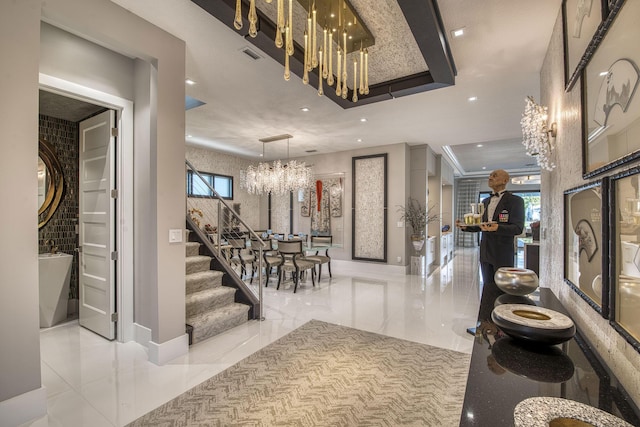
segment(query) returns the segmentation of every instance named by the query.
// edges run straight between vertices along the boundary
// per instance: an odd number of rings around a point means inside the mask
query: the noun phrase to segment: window
[[[199,176],[190,170],[187,173],[187,195],[190,197],[215,198],[215,196],[211,190],[210,187],[214,189],[217,194],[222,198],[228,200],[233,200],[233,177],[231,176],[200,172],[200,176]]]
[[[520,192],[514,192],[512,193],[523,198],[525,207],[525,229],[529,229],[531,222],[540,221],[540,191],[522,191]],[[490,196],[491,192],[481,192],[479,198],[480,202],[485,198]]]

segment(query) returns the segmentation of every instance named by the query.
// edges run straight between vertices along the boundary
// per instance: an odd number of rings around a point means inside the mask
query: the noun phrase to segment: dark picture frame
[[[352,259],[357,260],[381,262],[387,263],[387,212],[388,196],[387,186],[388,180],[387,153],[373,155],[352,157]]]
[[[608,0],[563,0],[562,5],[563,35],[564,42],[565,90],[570,91],[579,77],[582,70],[588,62],[597,44],[597,38],[594,42],[594,37],[604,17],[608,16]]]
[[[607,209],[609,187],[607,183],[607,178],[564,191],[564,210],[565,214],[564,223],[565,234],[564,239],[564,281],[593,308],[605,318],[609,316],[609,268],[608,225],[609,217]]]
[[[618,0],[601,28],[607,28],[606,34],[598,46],[590,60],[582,72],[581,87],[582,98],[583,152],[583,177],[587,179],[628,163],[640,157],[640,96],[637,89],[640,84],[640,52],[637,48],[637,42],[640,38],[640,28],[637,24],[637,20],[640,16],[640,2]]]
[[[640,229],[640,165],[610,177],[609,203],[610,243],[610,273],[609,321],[613,328],[625,338],[630,345],[640,352],[640,291]]]

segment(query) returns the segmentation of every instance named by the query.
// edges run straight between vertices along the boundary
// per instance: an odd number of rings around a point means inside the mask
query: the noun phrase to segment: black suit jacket
[[[524,199],[509,192],[505,191],[500,201],[495,210],[494,216],[490,219],[500,224],[496,232],[484,232],[482,235],[480,249],[480,261],[493,265],[495,269],[514,265],[514,236],[521,234],[524,227]],[[482,202],[486,208],[482,220],[489,221],[488,217],[488,208],[491,197],[487,197]],[[468,226],[465,231],[476,232],[482,231],[478,226]]]

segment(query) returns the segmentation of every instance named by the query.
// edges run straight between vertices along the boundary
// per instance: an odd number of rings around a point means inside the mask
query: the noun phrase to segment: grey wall
[[[0,242],[0,340],[2,347],[0,354],[0,402],[25,394],[30,393],[25,399],[33,408],[33,413],[37,416],[46,412],[46,394],[40,389],[41,383],[39,332],[38,276],[37,183],[38,129],[38,83],[40,39],[40,0],[25,0],[17,2],[0,2],[0,56],[2,60],[2,77],[0,81],[0,112],[4,137],[0,139],[0,177],[0,193],[3,205],[12,208],[0,210],[0,222],[3,226],[3,236]],[[0,408],[0,419],[21,421],[14,418],[14,407]]]
[[[136,291],[136,297],[149,304],[152,314],[135,317],[152,331],[152,339],[163,352],[163,345],[180,337],[178,353],[188,351],[184,326],[184,245],[168,243],[169,228],[184,228],[184,205],[174,201],[184,199],[184,108],[185,46],[183,42],[107,0],[46,0],[22,0],[0,3],[0,55],[3,59],[0,83],[0,115],[3,121],[0,191],[4,204],[13,208],[3,210],[0,222],[6,225],[0,245],[0,289],[2,304],[0,312],[0,404],[0,419],[20,422],[42,415],[46,409],[46,394],[41,387],[39,337],[38,288],[37,179],[35,172],[37,165],[39,72],[97,89],[104,93],[135,101],[133,67],[127,64],[127,72],[113,71],[112,57],[94,62],[74,51],[54,53],[49,41],[40,39],[41,19],[132,58],[139,58],[152,65],[156,72],[155,81],[146,81],[158,91],[151,94],[149,104],[154,106],[153,117],[136,122],[136,144],[146,142],[146,157],[152,160],[146,172],[155,186],[143,190],[154,193],[151,200],[137,200],[136,209],[144,205],[148,215],[142,221],[153,224],[153,238],[147,252],[136,259],[136,265],[154,265],[156,281],[143,283]],[[124,233],[132,233],[136,225],[131,218],[123,218]],[[123,254],[131,260],[132,254]]]
[[[599,354],[620,380],[636,404],[640,403],[640,354],[594,310],[575,292],[563,282],[564,270],[563,260],[564,256],[564,227],[563,220],[564,202],[563,191],[583,185],[596,179],[582,180],[581,123],[580,104],[581,100],[579,83],[567,94],[564,90],[562,22],[559,15],[541,73],[541,104],[549,106],[550,122],[558,121],[558,136],[556,140],[556,169],[551,172],[544,172],[542,176],[541,194],[542,200],[540,264],[540,282],[542,286],[550,287],[559,298]]]
[[[406,204],[410,174],[409,161],[409,147],[406,143],[389,145],[335,153],[315,155],[302,158],[306,162],[313,165],[313,173],[319,175],[328,175],[334,173],[341,172],[345,174],[343,203],[344,227],[344,248],[334,248],[331,253],[332,258],[344,260],[351,260],[351,244],[352,222],[351,218],[352,198],[352,157],[388,153],[388,178],[387,187],[388,191],[387,216],[387,265],[406,265],[407,261],[408,249],[405,238],[406,230],[397,228],[398,217],[397,206]],[[300,208],[294,197],[294,212],[299,212]],[[402,259],[401,263],[395,262],[399,255]],[[303,224],[300,229],[305,229]]]

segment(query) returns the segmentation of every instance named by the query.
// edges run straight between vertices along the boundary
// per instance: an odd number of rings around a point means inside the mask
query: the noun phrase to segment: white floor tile
[[[263,288],[265,321],[252,321],[204,342],[191,346],[188,354],[177,358],[162,367],[148,362],[146,350],[138,344],[110,342],[81,327],[75,321],[41,331],[42,379],[48,395],[48,416],[24,426],[35,427],[55,426],[74,427],[122,426],[225,369],[312,319],[320,320],[467,353],[471,352],[473,338],[465,330],[475,324],[479,303],[477,249],[460,249],[448,265],[436,270],[428,277],[397,274],[382,274],[377,270],[371,272],[370,264],[342,262],[332,269],[333,279],[324,271],[323,279],[313,287],[310,279],[300,285],[295,295],[291,287],[276,290],[273,278],[268,288]]]

